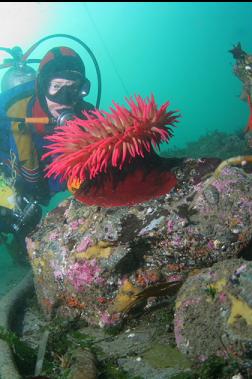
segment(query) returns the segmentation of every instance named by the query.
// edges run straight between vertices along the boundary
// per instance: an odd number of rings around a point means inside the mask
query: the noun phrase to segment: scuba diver
[[[83,99],[90,93],[90,82],[86,76],[85,67],[81,58],[73,49],[63,46],[51,48],[42,60],[34,59],[27,59],[30,54],[41,42],[54,37],[65,37],[73,39],[82,45],[88,52],[94,62],[98,79],[98,90],[96,108],[99,108],[101,89],[100,71],[93,53],[83,42],[74,37],[63,34],[58,34],[43,38],[30,48],[25,55],[18,46],[12,49],[0,48],[10,53],[13,59],[6,60],[0,68],[11,67],[3,77],[1,85],[2,92],[0,96],[0,192],[1,196],[0,205],[0,237],[11,232],[25,249],[25,238],[35,227],[40,221],[42,214],[41,205],[47,205],[51,197],[55,193],[66,189],[66,183],[61,183],[59,179],[45,179],[43,173],[44,169],[51,159],[41,160],[42,155],[46,152],[45,146],[49,143],[44,137],[53,134],[55,127],[64,124],[75,116],[84,118],[83,111],[89,112],[95,109],[93,105]],[[31,62],[40,63],[37,76],[35,70],[26,64]]]
[[[250,114],[249,115],[249,119],[246,127],[244,131],[245,133],[245,138],[247,139],[249,147],[252,147],[252,55],[245,52],[242,48],[240,42],[229,51],[233,56],[236,61],[234,68],[234,73],[243,83],[243,90],[241,96],[240,95],[241,100],[244,100],[248,102]]]

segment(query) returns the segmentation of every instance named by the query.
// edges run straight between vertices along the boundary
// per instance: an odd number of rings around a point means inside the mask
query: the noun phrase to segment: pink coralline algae
[[[209,242],[208,240],[207,246],[209,250],[214,250],[215,248],[214,241],[210,240]]]
[[[70,228],[71,226],[72,230],[76,230],[78,229],[80,225],[84,224],[84,220],[80,219],[76,220],[75,220],[70,223]]]
[[[183,239],[177,235],[175,235],[173,239],[172,237],[172,242],[175,247],[182,247],[183,243]]]
[[[172,233],[174,230],[174,221],[170,220],[168,220],[167,225],[167,227],[168,233]]]
[[[103,279],[99,277],[100,271],[101,273],[101,269],[97,264],[96,259],[94,259],[89,261],[89,260],[78,262],[75,263],[71,265],[66,274],[69,280],[74,287],[76,291],[82,291],[85,287],[85,286],[89,285],[93,283],[100,284],[102,284],[103,280]]]
[[[107,312],[109,311],[104,311],[102,314],[100,311],[100,320],[99,325],[100,327],[104,327],[114,325],[118,322],[120,318],[120,314],[119,313],[111,315]]]
[[[229,191],[230,187],[232,187],[232,185],[237,185],[238,182],[243,180],[245,178],[244,177],[241,173],[237,171],[236,176],[235,178],[234,176],[234,172],[232,168],[228,167],[227,167],[222,170],[222,177],[221,179],[217,179],[212,183],[214,187],[216,187],[220,194],[221,193],[225,193]]]
[[[52,261],[51,264],[51,266],[53,269],[54,276],[56,280],[62,280],[64,276],[64,270],[60,264],[54,261]]]
[[[79,244],[76,249],[78,253],[79,252],[83,252],[87,250],[87,248],[91,246],[92,245],[92,241],[90,237],[87,236],[83,238]]]
[[[74,221],[70,224],[70,227],[74,230],[78,229],[79,228],[79,224],[78,220]]]

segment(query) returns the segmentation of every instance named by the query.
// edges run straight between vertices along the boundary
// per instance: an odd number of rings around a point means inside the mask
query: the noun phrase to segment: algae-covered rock
[[[203,360],[214,354],[225,357],[230,356],[245,358],[251,356],[252,350],[252,263],[248,261],[233,259],[226,261],[217,263],[210,268],[201,271],[196,275],[190,277],[185,281],[178,294],[176,301],[175,326],[175,335],[178,348],[186,355]]]
[[[176,174],[178,182],[176,188],[168,194],[157,199],[130,207],[103,208],[95,206],[88,206],[71,198],[67,199],[45,217],[39,227],[27,240],[28,254],[33,271],[36,291],[39,302],[45,314],[49,318],[56,314],[69,319],[77,315],[92,324],[103,326],[113,325],[121,321],[132,308],[146,305],[147,299],[168,294],[175,294],[180,282],[184,280],[185,274],[192,269],[211,266],[214,262],[237,256],[248,246],[252,237],[251,225],[252,221],[252,176],[240,168],[232,167],[224,169],[220,176],[205,188],[205,175],[214,171],[220,160],[215,159],[179,159],[173,169]],[[197,193],[196,202],[192,203]]]
[[[185,356],[175,348],[161,344],[154,344],[154,345],[150,347],[150,349],[143,354],[143,356],[146,360],[146,361],[150,363],[152,367],[161,368],[166,368],[171,367],[183,369],[190,368],[191,364]]]

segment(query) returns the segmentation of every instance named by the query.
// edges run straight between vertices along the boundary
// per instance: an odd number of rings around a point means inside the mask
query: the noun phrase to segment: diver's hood
[[[41,105],[44,111],[48,114],[50,114],[46,101],[46,97],[52,101],[57,102],[60,104],[71,105],[70,103],[76,101],[76,99],[69,89],[65,88],[59,94],[58,99],[54,96],[50,96],[48,93],[48,89],[50,81],[54,78],[60,78],[72,80],[76,80],[76,79],[80,81],[80,90],[87,80],[85,74],[85,67],[79,55],[73,50],[69,48],[65,47],[57,47],[50,50],[43,59],[40,64],[39,68],[39,72],[37,80],[37,95]],[[78,90],[78,97],[80,92],[82,92]]]

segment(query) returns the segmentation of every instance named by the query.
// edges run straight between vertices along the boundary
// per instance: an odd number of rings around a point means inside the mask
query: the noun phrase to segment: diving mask
[[[57,77],[51,78],[46,89],[46,97],[51,101],[63,105],[73,105],[79,101],[83,97],[87,96],[90,90],[90,83],[88,79],[84,78],[79,72],[73,71],[65,71],[57,73]]]
[[[72,105],[76,103],[80,98],[81,84],[83,84],[79,81],[70,80],[66,79],[57,78],[52,80],[51,80],[49,84],[46,96],[49,100],[55,103],[62,105]]]

